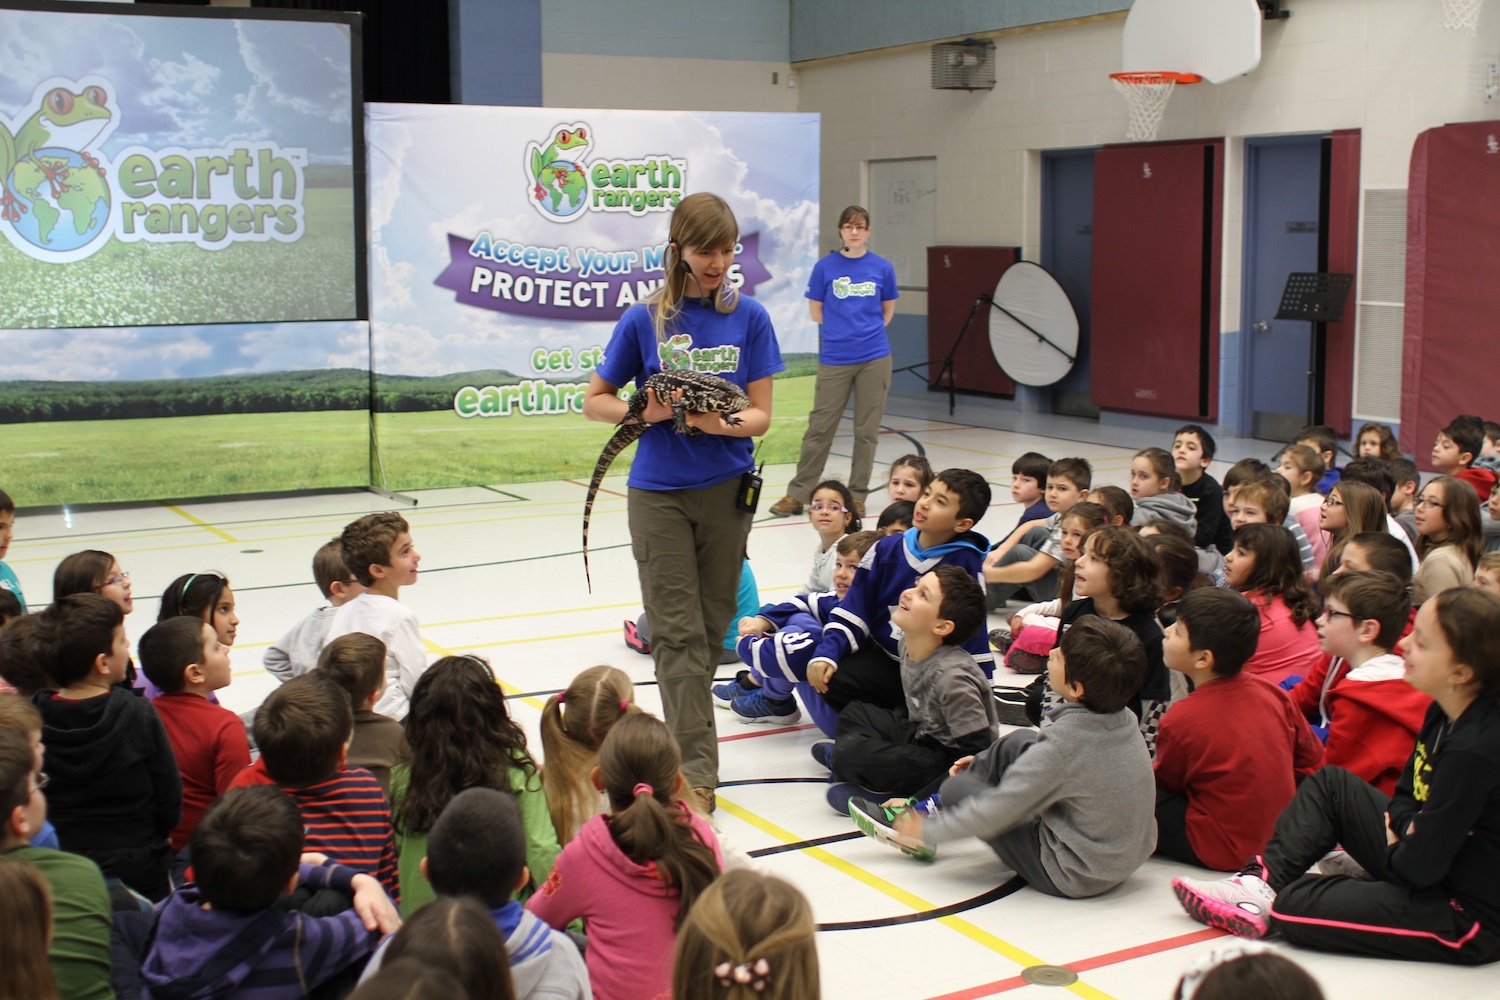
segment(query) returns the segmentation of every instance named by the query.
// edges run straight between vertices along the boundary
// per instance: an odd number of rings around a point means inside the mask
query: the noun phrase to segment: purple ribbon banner
[[[639,266],[623,274],[598,274],[585,278],[574,278],[575,271],[538,274],[536,269],[469,254],[473,239],[448,233],[450,263],[433,283],[454,292],[456,303],[516,315],[579,322],[617,321],[630,305],[644,298],[664,280],[660,268],[648,272]],[[739,290],[752,297],[756,285],[772,278],[770,273],[758,259],[759,233],[743,235],[734,266],[744,280]]]

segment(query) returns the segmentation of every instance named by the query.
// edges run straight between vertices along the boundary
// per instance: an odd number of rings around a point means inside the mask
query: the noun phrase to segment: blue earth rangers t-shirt
[[[636,380],[637,387],[657,371],[686,369],[717,375],[745,389],[751,383],[785,369],[770,318],[761,304],[741,294],[734,312],[722,314],[691,299],[685,300],[666,340],[659,345],[648,305],[634,304],[617,323],[597,372],[608,384],[623,387]],[[670,420],[649,427],[640,439],[627,482],[630,487],[648,490],[698,489],[718,485],[753,468],[753,439],[712,435],[691,436],[678,433]]]
[[[899,298],[893,266],[872,251],[854,259],[835,251],[816,262],[804,297],[824,304],[819,361],[826,366],[859,364],[889,355],[891,351],[884,321],[882,303]]]

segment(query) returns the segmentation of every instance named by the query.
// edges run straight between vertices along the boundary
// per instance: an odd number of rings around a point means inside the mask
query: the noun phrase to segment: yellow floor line
[[[177,506],[167,503],[162,503],[162,506],[192,523],[205,529],[232,543],[238,543],[239,540],[211,524],[199,518]]]
[[[916,911],[936,909],[936,905],[819,847],[805,847],[799,853],[825,864]],[[937,922],[941,923],[1024,968],[1032,966],[1048,964],[1036,956],[957,916],[938,918]],[[717,798],[718,808],[787,844],[798,843],[803,839],[724,797],[721,792]],[[1078,995],[1095,1000],[1114,1000],[1109,995],[1079,980],[1066,988]]]

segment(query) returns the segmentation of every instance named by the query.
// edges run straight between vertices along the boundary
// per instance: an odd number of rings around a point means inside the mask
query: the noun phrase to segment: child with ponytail
[[[585,822],[607,810],[607,804],[589,777],[598,762],[598,751],[611,727],[628,712],[637,712],[631,679],[623,671],[605,664],[585,669],[562,691],[550,697],[544,706],[539,729],[544,755],[542,780],[558,841],[565,845],[576,836]]]
[[[528,910],[558,930],[582,917],[589,942],[585,958],[595,997],[601,1000],[646,1000],[670,993],[672,982],[671,945],[696,901],[718,877],[724,865],[719,845],[707,820],[688,808],[678,796],[684,791],[680,751],[663,721],[638,711],[618,720],[605,738],[590,776],[594,786],[609,797],[610,815],[591,818],[563,850],[545,884],[526,904]]]
[[[673,978],[674,1000],[816,1000],[820,995],[819,966],[814,938],[816,927],[809,902],[797,888],[778,878],[742,868],[728,873],[709,887],[693,908],[679,934]]]

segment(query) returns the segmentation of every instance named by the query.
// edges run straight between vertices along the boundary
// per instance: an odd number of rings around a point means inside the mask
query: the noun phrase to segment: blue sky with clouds
[[[36,89],[50,79],[103,78],[116,103],[116,127],[101,149],[107,157],[131,146],[213,147],[241,141],[273,140],[285,147],[306,147],[310,162],[350,163],[352,159],[349,37],[344,25],[240,18],[81,14],[72,12],[0,10],[0,116],[18,125],[35,110]]]

